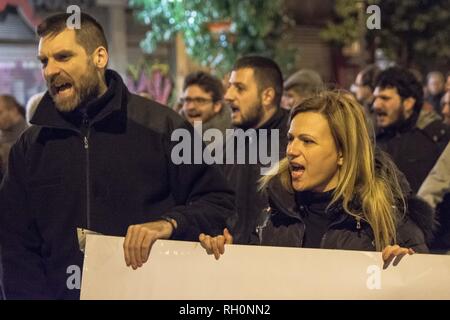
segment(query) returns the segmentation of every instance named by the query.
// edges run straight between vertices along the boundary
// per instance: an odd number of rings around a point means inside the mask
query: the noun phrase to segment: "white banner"
[[[171,300],[188,299],[214,300],[243,299],[387,299],[450,299],[450,256],[416,254],[404,257],[397,267],[390,266],[384,271],[380,252],[371,252],[233,245],[227,245],[223,256],[217,262],[212,256],[208,256],[199,243],[191,242],[160,240],[154,244],[148,262],[141,268],[133,270],[125,265],[123,249],[123,238],[92,235],[88,235],[86,247],[81,292],[81,299],[167,299]]]

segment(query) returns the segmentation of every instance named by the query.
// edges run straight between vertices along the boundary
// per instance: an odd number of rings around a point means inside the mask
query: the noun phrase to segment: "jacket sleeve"
[[[8,164],[8,168],[3,181],[0,187],[0,243],[1,247],[4,276],[3,281],[7,299],[31,299],[48,298],[45,273],[40,252],[41,241],[34,220],[28,207],[28,193],[25,179],[26,173],[25,159],[23,149],[23,136],[11,150]]]
[[[195,146],[194,138],[201,139],[200,135],[196,134],[190,124],[185,123],[178,128],[183,129],[191,136],[191,141],[171,141],[170,134],[166,139],[168,162],[169,178],[172,191],[176,204],[177,205],[163,215],[177,220],[177,228],[172,236],[172,239],[197,241],[200,233],[215,235],[223,234],[223,230],[227,225],[227,219],[235,213],[235,207],[234,192],[229,186],[220,168],[215,164],[206,164],[204,160],[198,161],[199,153],[203,154],[205,146],[200,141],[200,145]],[[185,152],[190,152],[190,161],[186,163],[176,164],[172,158],[172,152],[175,146],[182,142],[184,142],[186,147]],[[167,131],[171,134],[171,129]]]
[[[434,208],[436,208],[438,204],[442,202],[444,197],[446,193],[450,193],[450,142],[444,151],[427,177],[418,191],[418,195],[426,201]]]
[[[403,247],[413,248],[417,253],[426,253],[429,251],[428,246],[433,240],[433,234],[436,227],[436,222],[434,212],[427,202],[416,196],[412,195],[406,198],[406,207],[407,211],[405,216],[399,225],[397,231],[397,244]]]
[[[424,233],[411,219],[406,218],[400,225],[397,230],[397,244],[402,247],[407,248],[411,248],[417,253],[428,253],[429,251],[428,247],[426,243]]]

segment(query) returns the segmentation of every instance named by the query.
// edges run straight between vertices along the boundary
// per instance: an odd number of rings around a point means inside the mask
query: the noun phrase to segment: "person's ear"
[[[214,113],[219,113],[221,111],[222,107],[222,102],[220,101],[216,102],[215,102],[213,106],[213,109]]]
[[[416,101],[413,97],[408,97],[408,98],[403,100],[403,105],[405,113],[405,117],[406,116],[410,115],[413,111],[414,106]]]
[[[261,102],[264,107],[272,105],[274,101],[275,97],[275,90],[271,87],[270,87],[262,91]]]
[[[105,47],[101,46],[94,51],[93,55],[94,65],[99,69],[105,69],[108,63],[109,57],[108,53]]]

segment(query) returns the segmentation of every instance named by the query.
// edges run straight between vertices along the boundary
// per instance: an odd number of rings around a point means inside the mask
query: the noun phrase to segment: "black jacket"
[[[234,146],[229,143],[230,139],[228,137],[225,153],[227,156],[231,152],[235,155],[241,153],[245,153],[247,157],[245,164],[240,164],[236,161],[232,164],[226,164],[223,168],[227,179],[234,190],[236,195],[236,202],[237,214],[228,222],[234,237],[234,242],[238,244],[247,244],[250,240],[251,235],[257,225],[257,221],[261,212],[268,204],[266,196],[258,191],[258,181],[261,176],[261,168],[266,166],[261,165],[261,160],[257,151],[262,140],[254,139],[246,139],[245,148],[241,149],[237,148],[237,142]],[[287,142],[288,120],[288,113],[286,110],[279,108],[272,118],[259,128],[255,130],[256,136],[262,138],[259,134],[262,130],[267,130],[267,146],[268,154],[271,154],[270,137],[273,129],[278,131],[279,137],[277,145],[278,149],[274,150],[278,155],[279,161],[285,157]],[[249,152],[258,154],[256,165],[249,162]],[[241,134],[236,130],[234,135],[238,136],[249,132],[248,130]],[[229,149],[234,147],[234,151]]]
[[[90,103],[84,116],[77,110],[65,116],[56,110],[47,92],[32,119],[33,126],[26,131],[12,149],[8,171],[0,190],[1,221],[0,221],[6,292],[8,298],[78,298],[79,290],[67,290],[68,267],[72,265],[82,268],[83,256],[79,249],[76,227],[86,228],[106,235],[125,236],[129,225],[159,220],[163,216],[174,218],[179,226],[171,238],[197,241],[199,233],[221,234],[226,224],[226,219],[234,213],[234,196],[218,166],[185,164],[175,165],[171,160],[171,151],[178,142],[171,142],[171,132],[180,127],[192,133],[194,129],[177,114],[167,107],[129,93],[118,74],[108,69],[106,75],[108,90],[102,97]]]
[[[431,123],[423,129],[419,129],[416,125],[418,116],[415,112],[412,116],[398,127],[383,130],[377,134],[376,140],[377,144],[381,149],[389,154],[399,169],[406,177],[414,193],[416,193],[448,143],[450,135],[450,128],[440,121],[435,121]]]
[[[294,195],[283,189],[278,179],[272,179],[267,190],[269,201],[269,206],[260,217],[260,225],[252,239],[252,244],[257,244],[271,246],[296,247],[303,247],[306,230],[305,224],[303,220],[309,209],[307,203],[302,204],[295,201]],[[321,239],[320,248],[348,250],[375,251],[373,231],[368,223],[346,214],[340,203],[334,203],[325,214],[333,216],[333,221],[329,225],[327,230]],[[413,248],[416,252],[423,253],[429,252],[426,243],[426,238],[430,239],[432,235],[432,228],[434,221],[432,209],[423,201],[415,197],[410,197],[407,202],[408,210],[407,215],[399,225],[397,235],[397,244],[404,247]]]

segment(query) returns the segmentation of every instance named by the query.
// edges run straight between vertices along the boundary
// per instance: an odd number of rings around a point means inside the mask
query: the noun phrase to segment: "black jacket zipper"
[[[82,139],[85,151],[86,169],[86,226],[87,230],[91,228],[91,224],[90,195],[90,172],[89,147],[90,125],[88,117],[86,113],[83,117],[81,130],[74,129],[61,126],[46,126],[49,128],[60,129],[65,130],[69,130],[78,134]]]
[[[276,196],[272,195],[272,200],[277,208],[279,210],[284,213],[284,214],[301,222],[302,230],[301,228],[302,235],[300,241],[299,247],[302,247],[303,245],[304,236],[306,231],[306,226],[302,218],[301,217],[296,215],[288,209],[283,206]],[[320,247],[320,248],[324,248],[324,244],[326,240],[328,231],[334,226],[338,225],[343,222],[348,218],[348,216],[344,214],[340,219],[334,222],[329,225],[321,240]],[[357,228],[360,232],[361,229],[361,225],[360,220],[362,219],[356,219],[357,227]],[[263,228],[261,228],[260,233],[260,239],[262,239],[262,234]]]
[[[321,240],[320,247],[320,248],[324,248],[324,246],[327,236],[328,231],[334,226],[338,225],[343,222],[348,218],[346,215],[342,215],[342,216],[339,220],[334,222],[329,225]],[[359,221],[358,220],[358,224],[357,228],[360,229]]]
[[[89,124],[89,120],[87,116],[87,115],[83,117],[83,139],[85,152],[86,168],[86,221],[87,229],[91,229],[91,224],[90,199],[90,173],[89,140],[90,128]]]

